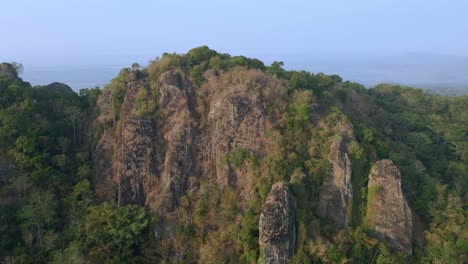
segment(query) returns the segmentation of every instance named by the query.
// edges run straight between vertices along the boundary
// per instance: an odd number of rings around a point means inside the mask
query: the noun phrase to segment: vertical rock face
[[[283,263],[288,263],[295,250],[296,231],[295,224],[295,215],[296,203],[295,199],[289,191],[288,188],[284,182],[278,182],[272,186],[271,190],[268,195],[267,199],[260,217],[259,228],[260,233],[259,238],[260,247],[263,252],[264,259],[263,257],[262,263],[268,264]]]
[[[269,104],[278,104],[283,102],[287,90],[283,82],[274,77],[259,70],[240,69],[234,73],[222,72],[206,77],[206,81],[199,87],[192,83],[183,70],[170,70],[150,78],[145,72],[131,71],[125,76],[125,82],[121,82],[125,94],[124,98],[114,98],[110,87],[104,90],[97,103],[99,114],[96,121],[99,132],[93,157],[95,174],[92,182],[98,198],[102,200],[118,200],[122,204],[139,204],[159,215],[155,233],[158,238],[171,239],[181,214],[193,215],[192,208],[182,208],[179,201],[188,193],[195,198],[202,185],[213,186],[217,185],[220,189],[231,188],[236,191],[238,205],[240,209],[247,204],[255,190],[255,177],[249,168],[250,157],[261,159],[266,155],[266,132],[272,126],[265,110]],[[148,101],[157,104],[155,112],[142,116],[137,115],[135,111],[141,98],[141,90],[146,89]],[[240,164],[227,161],[226,157],[235,153],[244,153]],[[294,210],[285,198],[288,217]],[[117,106],[115,100],[123,100]],[[292,219],[290,229],[295,227]],[[291,241],[288,247],[294,248]]]
[[[158,128],[162,138],[160,145],[156,147],[161,149],[161,163],[158,183],[151,192],[152,201],[149,201],[150,206],[157,209],[161,214],[172,210],[178,205],[180,196],[182,196],[190,186],[188,186],[188,179],[197,175],[195,148],[194,150],[195,126],[194,115],[190,100],[191,86],[183,74],[178,71],[170,71],[160,75],[160,87],[159,91],[161,96],[159,103],[164,120]]]
[[[329,154],[328,159],[332,165],[330,176],[325,181],[319,196],[318,212],[320,216],[327,218],[336,225],[336,227],[340,229],[348,226],[350,206],[351,206],[353,190],[352,189],[351,177],[352,173],[352,163],[347,153],[346,146],[347,142],[354,138],[351,127],[348,125],[343,125],[340,129],[338,138],[332,141]]]
[[[237,151],[244,151],[260,159],[264,157],[266,144],[265,133],[268,129],[269,123],[265,109],[265,100],[271,96],[280,97],[286,91],[280,81],[257,70],[250,70],[233,73],[228,73],[217,76],[207,76],[207,81],[198,94],[199,99],[206,101],[206,126],[201,129],[199,140],[201,174],[208,176],[210,181],[215,181],[220,188],[231,187],[239,191],[240,197],[238,203],[243,204],[247,202],[253,190],[253,177],[249,176],[246,166],[234,166],[226,162],[220,162],[228,155]]]
[[[115,123],[116,116],[111,113],[106,114],[105,108],[110,108],[113,98],[105,92],[98,103],[101,113],[97,120],[104,125],[117,128],[105,130],[97,145],[95,163],[96,173],[95,182],[97,195],[102,199],[116,199],[123,204],[138,204],[157,209],[161,214],[170,211],[178,204],[178,199],[185,191],[188,177],[195,173],[192,140],[194,136],[193,122],[188,93],[190,92],[191,87],[182,74],[176,71],[170,71],[161,75],[159,80],[160,94],[159,103],[164,120],[160,125],[151,119],[134,116],[132,112],[135,106],[135,95],[142,89],[151,89],[147,78],[139,78],[137,73],[131,71],[126,80],[126,91],[120,115],[120,130]]]
[[[97,195],[102,199],[113,199],[117,200],[122,204],[135,204],[144,205],[147,199],[148,193],[154,186],[156,178],[158,166],[158,159],[157,155],[160,149],[156,147],[155,142],[159,142],[158,135],[155,130],[155,125],[153,121],[148,119],[135,118],[131,114],[135,101],[135,96],[140,89],[146,89],[150,86],[148,82],[137,78],[137,74],[132,72],[127,78],[126,82],[127,90],[122,104],[121,119],[121,126],[120,131],[114,130],[106,130],[101,137],[96,147],[95,162],[96,173],[95,182]],[[102,99],[98,102],[101,113],[101,118],[98,118],[98,122],[108,125],[115,125],[115,116],[108,116],[104,114],[106,107],[110,107],[112,99],[109,95],[105,94]]]
[[[252,92],[243,90],[247,87],[238,88],[220,93],[210,106],[210,112],[208,116],[209,128],[207,135],[206,142],[208,142],[209,162],[206,167],[207,174],[215,175],[217,182],[221,188],[228,186],[236,188],[242,191],[243,197],[247,199],[252,185],[249,181],[242,167],[236,169],[228,164],[223,164],[219,161],[233,151],[243,150],[254,153],[257,157],[261,156],[264,149],[265,119],[265,115],[259,103]]]
[[[387,241],[393,249],[409,254],[412,254],[412,214],[401,187],[401,175],[399,169],[395,166],[391,160],[382,160],[377,162],[370,172],[368,186],[368,203],[366,219],[369,225],[372,235],[381,240]]]

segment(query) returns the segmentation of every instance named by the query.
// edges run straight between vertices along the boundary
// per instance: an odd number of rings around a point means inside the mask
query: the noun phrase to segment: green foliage
[[[366,216],[365,225],[368,225],[373,226],[372,219],[375,215],[375,208],[374,206],[375,200],[379,192],[379,186],[370,186],[368,187],[367,202],[367,207]]]
[[[65,263],[74,264],[83,264],[87,263],[86,259],[82,251],[81,246],[79,243],[75,242],[73,243],[72,243],[66,248],[62,250],[58,250],[53,252],[52,255],[52,260],[49,262],[52,264],[61,264]]]
[[[132,114],[140,118],[147,118],[154,114],[157,109],[157,104],[148,90],[142,87],[138,91],[135,95],[135,100],[134,109],[132,110]]]
[[[368,195],[367,188],[368,176],[370,168],[370,164],[367,158],[364,148],[355,141],[353,140],[348,144],[347,149],[349,154],[352,161],[352,176],[353,196],[351,212],[351,223],[353,226],[357,226],[361,223],[366,213],[368,206],[366,206],[366,199],[368,203],[369,201],[367,195]]]
[[[90,207],[86,222],[86,242],[91,258],[97,261],[105,260],[122,261],[129,261],[133,256],[133,251],[138,244],[143,241],[148,223],[148,218],[144,209],[136,205],[130,205],[118,207],[109,203],[105,203],[101,205]]]
[[[290,90],[297,90],[301,89],[308,90],[312,90],[314,89],[316,85],[316,81],[313,74],[310,73],[305,71],[295,71],[291,73],[291,76],[289,80]]]
[[[250,157],[250,153],[247,149],[241,148],[237,149],[235,149],[230,152],[227,156],[227,160],[232,167],[237,168],[239,167]]]
[[[199,85],[202,83],[203,79],[203,77],[204,69],[202,65],[196,65],[191,69],[190,73],[190,77],[193,81]]]
[[[152,61],[148,67],[148,70],[149,78],[151,82],[151,86],[154,88],[159,86],[159,78],[161,74],[165,72],[170,70],[174,70],[181,67],[182,57],[178,54],[174,53],[170,54],[165,52],[161,58],[157,58],[153,61]]]
[[[10,62],[10,63],[15,71],[16,75],[22,75],[24,71],[24,66],[20,63],[14,62]]]
[[[111,92],[113,108],[116,113],[120,113],[121,106],[123,102],[125,94],[126,94],[126,78],[129,72],[129,68],[125,68],[120,71],[118,76],[112,80],[108,86]]]
[[[189,51],[184,57],[186,57],[189,66],[192,67],[196,65],[198,65],[206,61],[210,61],[211,58],[217,55],[217,52],[213,50],[209,49],[210,48],[206,46],[202,46],[200,47],[194,48]]]
[[[133,63],[131,66],[131,68],[133,71],[140,70],[141,66],[137,63]]]
[[[281,180],[287,181],[297,201],[296,217],[297,245],[293,263],[466,263],[468,252],[466,191],[468,187],[468,121],[468,96],[450,97],[427,94],[420,90],[394,85],[379,85],[369,91],[359,84],[343,81],[340,76],[302,71],[285,71],[282,62],[275,62],[267,68],[260,60],[220,53],[203,46],[191,50],[186,54],[166,53],[144,69],[135,63],[131,69],[123,69],[108,87],[112,97],[113,118],[118,119],[126,92],[128,74],[137,74],[138,78],[148,78],[152,88],[141,88],[135,95],[135,104],[131,117],[152,118],[158,112],[159,78],[165,71],[174,71],[191,81],[198,101],[202,98],[197,92],[209,70],[218,77],[235,68],[266,70],[273,75],[272,79],[287,86],[288,92],[274,103],[262,101],[268,114],[265,152],[257,157],[247,148],[234,148],[218,162],[223,165],[229,165],[232,173],[243,173],[249,186],[241,191],[230,186],[220,190],[218,185],[201,181],[191,182],[187,194],[175,197],[178,205],[168,215],[148,216],[143,208],[135,205],[120,206],[96,201],[91,182],[93,174],[92,158],[96,140],[88,136],[89,129],[98,112],[95,107],[101,92],[100,88],[82,89],[78,95],[51,93],[41,87],[32,87],[20,80],[11,81],[0,75],[0,167],[3,174],[4,162],[14,163],[14,172],[6,178],[1,175],[0,184],[0,260],[7,263],[195,263],[254,263],[263,257],[258,244],[258,223],[263,204],[272,184]],[[373,214],[372,205],[378,190],[374,185],[367,189],[367,179],[372,162],[389,157],[401,169],[403,189],[410,205],[422,219],[426,245],[415,250],[415,256],[407,257],[395,253],[385,244],[366,235],[366,225]],[[351,123],[357,140],[346,141],[346,151],[352,161],[353,196],[350,228],[336,233],[330,224],[316,216],[317,203],[323,182],[330,173],[329,148],[341,125]],[[168,220],[174,221],[174,229],[156,238],[154,228]],[[207,116],[210,106],[208,102],[197,103],[205,108],[199,114]],[[256,97],[263,92],[254,87]]]
[[[27,200],[25,204],[18,212],[18,216],[22,232],[24,237],[28,237],[29,243],[31,243],[35,240],[37,240],[40,247],[44,247],[45,243],[44,238],[48,230],[53,230],[58,219],[56,218],[57,202],[51,192],[34,192]]]
[[[286,73],[287,72],[283,69],[284,63],[281,61],[275,61],[267,68],[267,72],[271,73],[271,74],[275,75],[280,78],[284,77]]]
[[[425,233],[427,244],[421,257],[422,262],[431,263],[465,263],[468,259],[468,229],[467,212],[464,207],[463,203],[457,195],[448,191],[446,185],[437,185],[437,193],[433,200],[429,205],[431,216],[433,219],[428,230]]]
[[[226,60],[224,66],[225,64],[226,69],[229,69],[240,66],[243,67],[255,69],[265,69],[264,63],[256,59],[253,59],[247,58],[243,56],[233,56],[235,57],[231,57]]]

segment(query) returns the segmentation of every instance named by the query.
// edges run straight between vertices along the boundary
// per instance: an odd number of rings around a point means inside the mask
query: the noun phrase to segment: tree
[[[73,106],[69,106],[65,107],[64,112],[67,119],[68,120],[71,122],[73,130],[73,137],[75,146],[77,145],[76,128],[76,127],[81,119],[82,117],[82,113],[80,108],[76,106],[72,105]]]
[[[72,242],[68,247],[62,250],[54,251],[52,254],[52,259],[51,264],[61,264],[65,263],[72,264],[83,264],[88,263],[85,257],[81,251],[81,249],[80,244],[76,242]]]
[[[285,73],[285,71],[283,68],[284,64],[283,61],[275,61],[267,68],[267,72],[269,72],[274,75],[275,75],[280,78],[284,77]]]
[[[145,232],[148,225],[148,219],[144,209],[136,205],[130,205],[117,207],[113,204],[106,203],[96,206],[90,207],[86,222],[87,244],[90,249],[90,255],[94,256],[96,260],[109,259],[117,259],[121,261],[127,260],[131,258],[133,254],[133,247],[143,241]]]
[[[141,68],[139,64],[135,62],[135,63],[132,64],[131,67],[132,70],[135,71],[139,70]]]
[[[20,224],[23,234],[23,235],[30,234],[37,239],[40,246],[44,245],[43,244],[43,239],[45,231],[53,228],[57,219],[56,216],[57,201],[54,197],[52,193],[48,191],[42,192],[38,191],[33,193],[32,194],[18,212],[18,217],[22,223]]]
[[[13,68],[16,72],[17,75],[22,75],[24,70],[24,68],[22,64],[20,63],[13,62],[9,63],[11,64]]]

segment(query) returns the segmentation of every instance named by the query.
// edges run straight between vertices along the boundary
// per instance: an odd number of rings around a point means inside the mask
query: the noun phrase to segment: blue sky
[[[154,57],[166,51],[186,52],[190,48],[201,45],[207,45],[219,51],[246,55],[332,53],[356,53],[426,52],[468,56],[468,0],[382,0],[262,1],[208,1],[92,0],[16,0],[2,2],[0,21],[0,60],[37,56],[75,57],[116,56]]]
[[[25,69],[23,78],[34,84],[45,84],[55,81],[65,82],[75,89],[103,85],[116,75],[120,69],[136,61],[143,65],[165,52],[184,53],[195,46],[206,45],[218,51],[258,58],[268,64],[275,60],[284,60],[286,69],[298,69],[331,74],[340,74],[343,78],[371,85],[380,82],[396,82],[408,84],[468,86],[468,0],[310,0],[306,1],[286,0],[188,1],[170,0],[6,0],[0,4],[0,62],[11,61],[23,63]]]

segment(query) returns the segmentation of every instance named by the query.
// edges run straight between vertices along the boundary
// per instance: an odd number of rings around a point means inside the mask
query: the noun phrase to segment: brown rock
[[[391,160],[382,160],[377,162],[371,170],[369,177],[368,188],[368,202],[366,220],[369,226],[371,234],[377,238],[388,242],[393,249],[409,254],[412,254],[412,238],[413,228],[412,224],[413,220],[411,210],[407,202],[401,186],[401,175],[399,169],[395,166]]]
[[[112,97],[108,91],[104,91],[98,102],[98,108],[100,112],[97,122],[105,126],[112,126],[103,133],[97,146],[95,162],[96,173],[95,180],[96,192],[101,199],[116,199],[122,204],[138,204],[143,205],[162,214],[172,211],[178,204],[178,200],[186,191],[188,177],[197,173],[194,167],[195,157],[192,143],[194,135],[192,112],[188,93],[191,89],[189,83],[182,74],[177,71],[169,71],[161,75],[159,86],[160,97],[158,102],[164,122],[159,123],[151,118],[134,116],[135,97],[140,89],[151,89],[148,78],[142,78],[138,72],[130,72],[126,77],[126,91],[119,116],[120,122],[116,123],[116,116],[111,109]],[[146,100],[154,100],[150,95]]]
[[[277,264],[288,263],[295,250],[296,231],[295,224],[295,217],[296,203],[295,199],[289,191],[287,185],[283,182],[278,182],[272,186],[271,190],[268,196],[262,212],[260,216],[259,227],[260,234],[259,239],[260,247],[263,252],[264,260],[263,258],[262,263],[269,264],[279,263]]]
[[[352,170],[352,163],[347,152],[346,145],[351,139],[354,139],[351,126],[346,124],[342,126],[339,130],[338,138],[332,141],[329,154],[328,159],[332,166],[330,175],[325,181],[319,196],[318,214],[328,219],[339,229],[346,228],[348,227],[350,207],[352,200],[353,192],[351,180]]]

